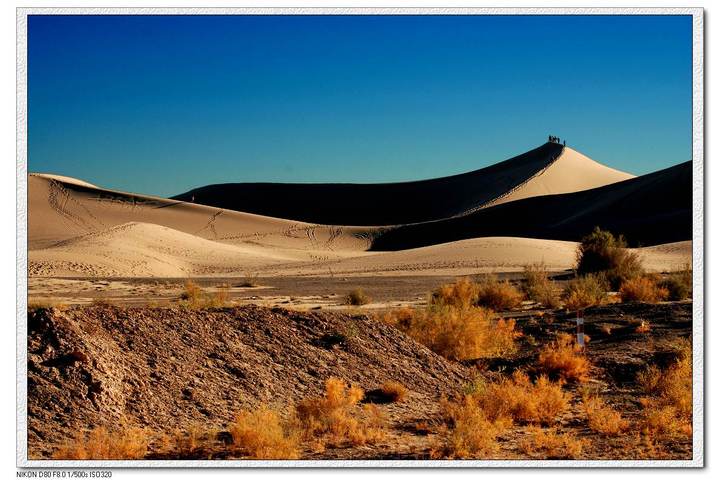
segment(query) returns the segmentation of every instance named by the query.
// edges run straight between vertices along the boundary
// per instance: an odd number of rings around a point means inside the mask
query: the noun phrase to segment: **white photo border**
[[[425,468],[442,467],[677,467],[704,467],[704,222],[704,8],[681,8],[385,8],[241,8],[17,8],[16,142],[17,204],[16,256],[17,260],[16,353],[17,434],[16,463],[21,468],[42,467],[126,467],[149,468],[155,467],[188,468],[237,467],[357,467],[380,468],[407,467]],[[693,102],[692,119],[693,185],[693,406],[693,458],[688,460],[391,460],[290,460],[270,461],[248,460],[178,460],[94,461],[28,460],[27,433],[27,60],[27,16],[32,15],[71,15],[77,15],[639,15],[692,15],[692,70]]]

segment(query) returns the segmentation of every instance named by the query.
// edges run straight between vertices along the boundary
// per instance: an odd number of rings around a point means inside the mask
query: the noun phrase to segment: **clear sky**
[[[602,163],[640,175],[691,159],[692,79],[692,29],[690,16],[72,16],[30,16],[28,30],[28,165],[30,172],[50,172],[81,178],[108,188],[167,196],[210,183],[256,181],[299,182],[383,182],[437,177],[476,169],[527,151],[545,141],[550,133],[566,138],[569,145]]]

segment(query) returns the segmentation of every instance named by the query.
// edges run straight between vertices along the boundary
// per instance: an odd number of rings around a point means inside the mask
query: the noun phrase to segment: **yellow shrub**
[[[342,380],[333,377],[326,380],[325,393],[322,397],[310,398],[302,401],[296,405],[296,412],[297,422],[305,437],[312,439],[325,436],[329,437],[333,443],[348,442],[355,444],[361,444],[381,440],[385,435],[385,423],[384,414],[375,405],[368,405],[362,408],[357,406],[364,396],[363,390],[355,386],[348,386]]]
[[[404,400],[407,395],[408,390],[405,386],[398,382],[394,381],[386,381],[380,389],[383,395],[393,402],[400,402]]]
[[[560,334],[555,341],[544,347],[540,352],[538,360],[539,369],[552,378],[564,381],[581,381],[586,379],[590,368],[590,364],[586,357],[578,351],[572,336],[567,334]]]
[[[626,430],[629,425],[627,421],[622,418],[621,414],[603,402],[599,397],[594,396],[585,399],[582,404],[588,420],[588,425],[590,429],[602,434],[609,435],[616,435]]]
[[[542,263],[538,263],[525,266],[523,288],[528,298],[548,308],[557,308],[560,304],[560,299],[555,287],[555,283],[549,278],[546,266]]]
[[[444,284],[434,291],[430,300],[434,304],[454,306],[460,308],[466,308],[476,304],[478,296],[479,286],[467,278],[461,278],[454,283]]]
[[[520,442],[519,447],[526,454],[534,458],[555,459],[576,459],[580,457],[585,446],[584,442],[576,438],[570,433],[559,434],[556,427],[545,430],[538,427],[531,427],[530,434]]]
[[[445,415],[448,426],[448,430],[444,438],[441,446],[433,450],[432,454],[433,458],[456,458],[463,459],[488,457],[497,451],[497,437],[503,426],[499,423],[490,421],[472,396],[465,396],[460,402],[451,402],[443,401],[442,410]]]
[[[230,424],[228,429],[232,436],[234,446],[241,449],[253,459],[296,459],[299,454],[298,448],[299,436],[294,428],[282,422],[280,415],[275,411],[266,407],[261,407],[252,411],[242,410],[237,416],[234,422]]]
[[[437,353],[453,360],[463,360],[512,354],[516,350],[515,341],[521,334],[515,329],[515,320],[497,319],[492,311],[479,307],[457,307],[450,305],[431,305],[424,309],[411,310],[405,309],[385,315],[386,321]]]
[[[103,427],[99,427],[79,434],[71,441],[59,447],[53,454],[53,459],[64,460],[135,460],[144,458],[148,450],[149,436],[147,431],[141,428],[126,426],[117,431],[112,432]]]
[[[544,376],[539,377],[534,383],[530,381],[529,376],[524,372],[516,371],[511,378],[504,378],[498,382],[482,385],[472,395],[488,418],[493,421],[509,422],[513,421],[524,422],[550,423],[554,421],[556,417],[568,407],[569,397],[563,391],[559,383],[554,383]]]
[[[507,281],[500,282],[495,277],[488,277],[480,281],[478,285],[477,304],[497,311],[510,310],[518,306],[524,298],[519,290]]]
[[[577,278],[569,282],[565,288],[563,296],[566,308],[573,311],[584,309],[604,303],[607,298],[607,283],[601,276],[589,274]]]
[[[619,295],[623,302],[636,301],[655,303],[667,299],[669,295],[668,288],[660,287],[655,279],[647,276],[643,277],[637,277],[626,281],[620,286]]]

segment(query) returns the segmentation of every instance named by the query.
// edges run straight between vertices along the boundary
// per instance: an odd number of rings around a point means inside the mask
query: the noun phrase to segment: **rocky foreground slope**
[[[409,402],[387,409],[400,410],[421,417],[429,415],[442,395],[456,392],[470,380],[465,368],[446,360],[392,328],[370,320],[364,315],[309,313],[254,307],[200,310],[176,308],[127,308],[96,306],[87,308],[41,309],[28,314],[28,433],[30,458],[46,458],[55,446],[81,430],[93,426],[116,427],[124,417],[131,423],[165,433],[198,425],[218,429],[232,420],[240,409],[266,404],[283,409],[288,404],[321,393],[325,379],[334,376],[356,384],[368,392],[378,388],[386,379],[400,382],[410,390]]]

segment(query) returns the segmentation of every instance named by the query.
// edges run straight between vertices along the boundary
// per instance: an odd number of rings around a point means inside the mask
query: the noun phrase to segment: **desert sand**
[[[368,276],[408,274],[419,275],[458,275],[491,271],[514,272],[531,263],[543,262],[552,270],[570,269],[575,263],[576,241],[596,225],[605,227],[611,217],[632,234],[642,228],[660,242],[638,250],[647,269],[655,271],[675,269],[691,262],[691,236],[684,225],[689,222],[689,163],[637,178],[596,162],[570,148],[549,143],[523,155],[471,173],[427,181],[389,185],[258,185],[257,189],[277,191],[275,198],[269,198],[268,205],[303,206],[290,193],[302,187],[310,202],[334,190],[338,197],[324,200],[326,206],[342,205],[353,191],[374,189],[380,198],[410,188],[416,197],[439,199],[448,218],[414,224],[404,202],[387,204],[390,216],[403,216],[403,223],[393,226],[325,225],[238,211],[191,202],[103,189],[88,182],[58,175],[38,174],[29,175],[28,268],[30,277],[142,277],[245,276],[249,273],[271,276],[324,275]],[[238,200],[234,193],[247,191],[247,185],[226,185],[218,201]],[[221,192],[215,186],[194,191],[196,195]],[[458,195],[467,193],[474,184],[473,194],[457,204]],[[369,214],[358,217],[347,211],[350,221],[374,215],[368,207]],[[508,189],[497,196],[498,185]],[[282,196],[278,189],[283,186],[288,190]],[[490,182],[495,188],[483,190]]]

